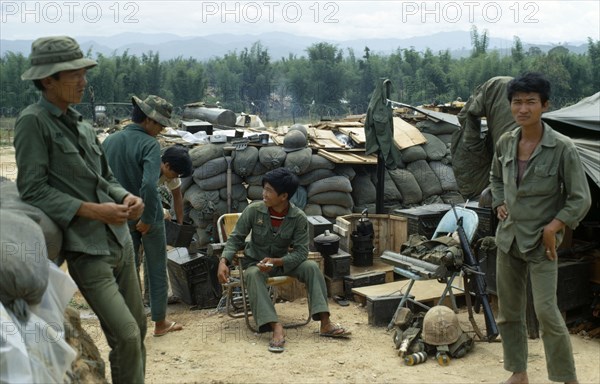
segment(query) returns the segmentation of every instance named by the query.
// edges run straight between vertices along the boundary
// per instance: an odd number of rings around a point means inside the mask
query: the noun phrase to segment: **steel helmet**
[[[297,123],[295,124],[293,124],[288,130],[288,132],[295,130],[297,130],[303,133],[305,137],[308,137],[308,131],[305,125]]]
[[[301,131],[297,130],[290,130],[284,137],[283,146],[284,152],[293,152],[307,147],[307,139],[305,135]]]
[[[438,305],[429,309],[424,318],[422,336],[424,342],[430,345],[436,346],[443,345],[450,345],[457,341],[462,333],[457,316],[450,308],[442,305]]]

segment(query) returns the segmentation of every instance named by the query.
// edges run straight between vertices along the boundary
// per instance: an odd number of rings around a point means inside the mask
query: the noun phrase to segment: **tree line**
[[[476,86],[495,76],[515,76],[523,72],[532,70],[544,73],[553,85],[553,108],[562,107],[600,90],[600,41],[589,40],[586,54],[576,54],[559,45],[543,53],[537,46],[525,50],[520,39],[515,36],[510,55],[488,49],[487,31],[480,35],[475,27],[471,32],[472,52],[469,57],[453,58],[448,50],[435,53],[428,49],[423,52],[416,51],[414,47],[400,48],[388,55],[374,53],[367,47],[359,53],[324,42],[314,44],[306,49],[307,56],[291,55],[274,60],[259,40],[250,47],[202,62],[184,55],[170,60],[161,60],[159,53],[151,51],[139,57],[126,52],[109,56],[89,51],[86,55],[98,60],[98,67],[88,72],[89,90],[83,102],[107,103],[116,102],[129,103],[133,94],[143,98],[149,94],[157,94],[171,101],[179,110],[186,104],[201,101],[237,112],[256,113],[270,121],[281,119],[337,117],[344,115],[365,113],[371,95],[379,79],[388,78],[393,83],[393,100],[415,105],[450,102],[459,98],[466,101]],[[28,58],[19,53],[7,52],[0,59],[0,106],[2,115],[13,115],[40,96],[31,83],[21,81],[20,76],[29,66]]]

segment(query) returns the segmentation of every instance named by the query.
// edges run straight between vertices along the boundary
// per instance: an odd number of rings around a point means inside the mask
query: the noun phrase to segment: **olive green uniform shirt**
[[[541,244],[544,226],[556,218],[572,229],[576,228],[591,207],[591,196],[584,169],[574,143],[567,137],[553,130],[548,124],[544,123],[544,130],[540,143],[532,154],[521,181],[517,187],[518,166],[517,151],[521,133],[520,127],[501,136],[496,146],[496,150],[492,163],[490,178],[494,209],[505,203],[509,213],[507,219],[499,222],[496,235],[497,247],[507,254],[515,239],[519,249],[523,253],[533,250]],[[557,233],[557,246],[561,242],[564,235],[564,230]]]
[[[162,205],[157,187],[160,175],[161,160],[160,145],[156,138],[148,134],[141,125],[133,123],[128,125],[121,131],[108,136],[102,144],[109,164],[115,176],[122,186],[135,195],[139,196],[145,203],[144,211],[140,219],[144,224],[154,224],[164,220]]]
[[[263,202],[257,202],[249,205],[243,212],[238,220],[234,229],[228,238],[222,256],[231,262],[235,254],[239,250],[244,249],[245,256],[244,261],[244,267],[257,263],[265,257],[276,258],[282,258],[284,274],[294,269],[308,258],[308,222],[304,212],[291,203],[288,211],[278,231],[275,232],[272,226],[268,209]],[[247,236],[251,231],[251,238],[250,242],[245,241]]]
[[[104,153],[92,127],[70,106],[65,113],[42,96],[38,103],[29,106],[21,112],[16,122],[14,142],[18,172],[17,184],[22,200],[43,210],[63,231],[63,250],[98,255],[110,255],[107,237],[110,232],[122,247],[130,237],[127,225],[107,225],[99,221],[75,215],[83,202],[103,203],[112,202],[120,204],[128,193],[115,179],[106,161]]]

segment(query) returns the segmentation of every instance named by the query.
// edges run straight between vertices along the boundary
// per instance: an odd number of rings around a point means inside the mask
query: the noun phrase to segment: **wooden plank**
[[[351,265],[350,270],[350,275],[354,277],[360,277],[361,275],[368,274],[376,272],[385,272],[385,282],[393,282],[394,276],[393,269],[395,268],[391,265],[383,262],[377,258],[374,258],[372,266],[359,267]]]
[[[353,141],[360,145],[366,143],[366,133],[365,135],[364,127],[358,128],[352,128],[344,127],[339,129],[340,132],[345,134],[351,137]]]
[[[352,289],[355,299],[362,303],[366,303],[366,298],[371,297],[390,296],[403,294],[406,290],[410,281],[408,280],[402,280],[389,283],[371,286],[361,287]],[[440,298],[446,285],[435,280],[421,280],[415,282],[410,292],[418,302],[436,301]],[[463,287],[463,278],[456,278],[453,285],[459,288]],[[453,292],[455,296],[463,296],[464,292],[454,289]]]
[[[338,140],[333,132],[334,131],[323,129],[314,129],[314,135],[311,140],[316,143],[319,147],[332,148],[338,148],[342,149],[346,148],[346,145]]]
[[[401,149],[407,148],[409,147],[426,143],[426,139],[420,131],[415,127],[402,119],[398,117],[393,117],[394,131],[394,141],[397,147]]]
[[[359,155],[355,153],[340,152],[336,152],[328,151],[324,149],[319,149],[318,154],[330,160],[335,163],[354,164],[373,165],[377,165],[377,157],[374,155]]]

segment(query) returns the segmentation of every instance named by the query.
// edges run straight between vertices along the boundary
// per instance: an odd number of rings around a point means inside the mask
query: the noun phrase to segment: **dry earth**
[[[186,304],[169,305],[169,318],[183,324],[184,330],[161,337],[153,337],[150,331],[146,337],[147,359],[146,379],[148,383],[395,383],[498,383],[508,377],[502,366],[502,351],[500,343],[477,342],[474,350],[464,358],[452,360],[449,366],[441,367],[433,360],[414,366],[405,366],[396,353],[390,332],[383,327],[368,326],[367,310],[355,303],[343,308],[331,300],[332,319],[351,329],[354,335],[348,340],[321,338],[314,333],[318,328],[318,323],[312,322],[307,326],[287,332],[286,352],[276,355],[267,351],[270,334],[257,335],[246,329],[243,319],[233,319],[214,310],[191,311]],[[571,338],[580,383],[600,384],[600,342],[572,334]],[[528,340],[530,383],[549,383],[546,373],[543,345],[540,340]],[[109,349],[97,319],[91,311],[82,309],[82,324],[98,346],[107,365],[106,376],[110,378],[108,355]],[[291,302],[276,304],[283,321],[303,318],[307,311],[305,298]],[[13,147],[1,147],[0,152],[0,175],[14,180],[16,176]],[[459,315],[463,330],[470,332],[471,326],[464,312]],[[478,325],[483,328],[483,318],[477,314]],[[148,329],[153,330],[153,323],[148,319]],[[83,302],[79,294],[77,301]]]
[[[256,335],[247,329],[243,319],[233,319],[214,310],[191,311],[185,304],[169,305],[169,318],[184,325],[184,330],[156,338],[150,333],[146,336],[147,359],[147,383],[381,383],[499,383],[508,377],[502,366],[502,349],[500,343],[478,342],[472,352],[462,359],[455,359],[446,367],[439,366],[433,359],[417,366],[406,366],[397,355],[391,333],[383,327],[368,326],[367,310],[352,301],[349,307],[341,307],[330,299],[330,309],[334,320],[351,329],[353,333],[349,340],[322,338],[313,333],[319,328],[316,321],[302,328],[287,331],[285,353],[277,354],[267,352],[269,334]],[[600,383],[600,342],[572,334],[573,349],[579,377],[581,383]],[[529,371],[531,383],[549,383],[546,373],[543,345],[540,340],[529,340]],[[277,310],[284,321],[301,319],[307,309],[305,298],[296,301],[277,304]],[[95,341],[108,365],[108,348],[96,318],[89,317],[81,323]],[[464,310],[459,316],[463,330],[472,331]],[[484,325],[483,317],[476,315],[480,328]],[[154,325],[148,320],[149,331]]]

